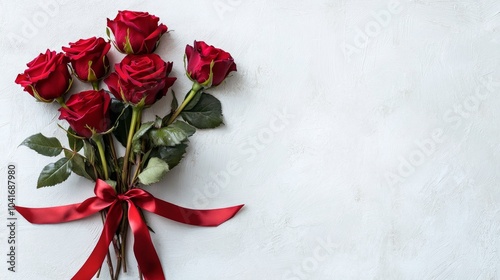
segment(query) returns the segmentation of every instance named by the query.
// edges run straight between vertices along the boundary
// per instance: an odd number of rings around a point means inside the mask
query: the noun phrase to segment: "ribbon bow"
[[[77,280],[91,279],[100,268],[106,256],[110,244],[123,216],[122,202],[128,203],[128,220],[134,236],[134,253],[140,269],[145,279],[150,280],[165,279],[159,258],[154,247],[147,227],[137,207],[181,223],[199,226],[217,226],[232,218],[244,205],[223,208],[206,210],[199,210],[186,208],[158,199],[143,189],[132,189],[123,194],[117,194],[113,188],[102,180],[97,180],[94,190],[96,196],[87,199],[81,203],[45,208],[28,208],[19,206],[15,207],[18,212],[31,223],[40,224],[49,224],[67,222],[84,218],[109,207],[101,235],[94,249],[88,259],[72,279]]]

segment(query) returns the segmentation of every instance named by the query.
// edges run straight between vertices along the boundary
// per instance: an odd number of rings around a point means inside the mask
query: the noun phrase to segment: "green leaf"
[[[146,122],[148,123],[143,123],[139,129],[134,135],[132,141],[132,149],[134,153],[138,153],[140,152],[142,148],[141,141],[141,137],[142,137],[153,127],[154,123],[155,122]]]
[[[181,129],[186,133],[188,137],[192,136],[196,131],[196,128],[190,125],[185,122],[178,120],[171,124],[172,127],[176,127]]]
[[[173,113],[170,113],[168,114],[162,118],[162,126],[166,126],[169,120]]]
[[[40,133],[33,135],[24,140],[21,144],[28,147],[33,150],[34,150],[40,154],[47,156],[56,156],[60,154],[62,150],[62,146],[58,139],[54,137],[48,138]]]
[[[52,186],[63,182],[70,176],[71,172],[71,160],[67,158],[60,158],[57,162],[49,164],[50,165],[45,166],[40,175],[38,179],[37,188]]]
[[[173,100],[172,98],[171,108],[171,112],[162,118],[162,126],[166,126],[170,118],[174,113],[177,110],[178,106],[178,102],[174,92],[172,90]]]
[[[149,136],[151,143],[155,146],[174,146],[180,144],[188,138],[188,134],[181,128],[172,124],[168,126],[158,129],[153,129],[149,131]]]
[[[95,169],[93,169],[95,168],[91,165],[86,164],[86,170],[87,174],[91,177],[92,181],[96,181],[99,178],[98,173],[99,171]]]
[[[172,89],[172,94],[173,98],[171,104],[171,110],[172,112],[176,110],[178,107],[178,103],[177,99],[175,95],[175,93]]]
[[[133,153],[138,154],[142,149],[142,145],[140,140],[132,142],[132,149]]]
[[[142,160],[140,164],[140,170],[144,169],[145,164],[146,164],[150,157],[151,152],[152,154],[153,149],[150,149],[143,155]]]
[[[118,124],[115,130],[113,130],[113,134],[120,143],[126,148],[127,142],[128,132],[129,132],[132,115],[132,106],[125,106],[125,104],[118,100],[113,98],[110,106],[111,118],[112,123],[116,123],[118,120]]]
[[[194,96],[189,103],[185,106],[184,110],[191,110],[196,105],[197,105],[202,96],[202,92],[200,89]],[[188,97],[190,92],[188,92],[185,97],[185,100]]]
[[[222,110],[220,101],[212,95],[206,93],[202,93],[197,104],[191,109],[182,111],[181,115],[184,120],[195,127],[201,129],[210,128],[214,128],[219,126],[223,123],[222,116]]]
[[[68,128],[67,135],[69,146],[73,151],[78,152],[83,146],[83,140],[79,138],[74,137],[73,135],[76,135],[76,131],[75,133],[74,130],[70,128]]]
[[[154,123],[154,122],[150,121],[152,122],[147,122],[142,124],[141,126],[134,135],[132,141],[137,141],[144,135],[153,127]]]
[[[167,163],[160,159],[155,157],[154,157],[149,160],[149,161],[146,167],[138,176],[139,182],[145,185],[149,185],[160,181],[165,174],[169,171],[169,167]]]
[[[96,156],[96,152],[94,146],[87,140],[85,140],[84,143],[84,154],[87,159],[91,164],[95,164]]]
[[[155,148],[151,153],[151,157],[157,157],[161,159],[167,163],[170,168],[171,169],[172,169],[179,164],[183,157],[186,152],[187,144],[183,143],[172,147],[162,146]]]
[[[82,177],[86,178],[90,180],[95,180],[89,174],[87,171],[87,167],[85,158],[76,152],[72,153],[68,151],[65,151],[65,157],[71,160],[71,171],[76,174]]]

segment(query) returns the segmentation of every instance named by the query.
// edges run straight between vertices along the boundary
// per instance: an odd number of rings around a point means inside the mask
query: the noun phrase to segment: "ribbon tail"
[[[97,197],[91,197],[80,203],[52,207],[40,208],[30,208],[19,206],[15,206],[16,211],[20,214],[28,221],[35,224],[50,224],[67,222],[84,218],[93,214],[111,205]]]
[[[100,268],[107,254],[109,246],[117,229],[118,229],[120,223],[123,215],[123,210],[121,204],[114,202],[111,206],[108,212],[101,235],[94,249],[91,254],[87,260],[77,273],[73,276],[72,280],[87,280],[92,278],[97,272]]]
[[[232,218],[244,205],[239,205],[230,207],[214,209],[202,210],[193,209],[182,207],[160,199],[158,199],[148,193],[149,195],[147,199],[134,199],[134,203],[139,207],[153,213],[157,214],[161,216],[181,223],[199,226],[217,226]]]
[[[165,280],[165,278],[161,263],[153,244],[147,227],[142,217],[133,202],[129,200],[128,203],[128,217],[130,226],[134,236],[134,253],[141,272],[146,280]]]

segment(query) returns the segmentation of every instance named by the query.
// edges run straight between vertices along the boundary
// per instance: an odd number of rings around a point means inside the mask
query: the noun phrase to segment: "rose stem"
[[[113,279],[118,279],[119,273],[120,275],[121,267],[121,256],[119,255],[117,255],[117,264],[115,272],[114,278],[111,279],[115,280]]]
[[[134,106],[133,108],[131,121],[130,128],[128,136],[126,149],[124,159],[122,173],[122,179],[123,187],[126,187],[121,191],[124,192],[128,189],[128,178],[129,164],[129,160],[131,149],[132,143],[132,139],[135,132],[135,129],[137,125],[137,121],[140,116],[142,112],[142,107],[138,106]]]
[[[91,82],[92,86],[95,91],[99,91],[99,81],[95,81],[97,82]]]
[[[131,181],[130,181],[133,186],[138,175],[140,171],[140,164],[142,157],[142,153],[137,153],[136,156],[136,161],[135,165],[136,167],[132,177]],[[136,128],[136,131],[138,131],[141,125],[142,117],[142,115],[139,115]],[[144,144],[142,140],[141,145],[141,151],[144,150]]]
[[[189,93],[185,100],[181,104],[170,118],[167,123],[167,125],[171,124],[178,116],[187,105],[193,98],[196,94],[199,91],[203,89],[203,86],[196,82],[194,82],[192,88]]]
[[[105,155],[104,146],[102,142],[102,136],[99,134],[94,134],[92,138],[95,142],[97,146],[101,160],[101,161],[103,168],[105,180],[107,180],[109,179],[109,175],[108,170],[107,163]]]
[[[63,97],[62,96],[55,99],[60,105],[62,107],[66,109],[68,109],[67,105],[66,105]]]
[[[109,143],[109,146],[112,158],[115,166],[117,167],[118,165],[116,151],[114,145],[114,143],[113,138],[111,134],[107,134],[106,136]]]
[[[121,257],[122,259],[121,252],[121,246],[122,245],[118,244],[119,248],[115,248],[116,257],[117,261],[116,268],[113,280],[118,278],[119,275],[121,270]],[[119,235],[116,239],[119,243]]]
[[[126,247],[125,249],[127,234],[128,236],[128,230],[127,215],[125,211],[124,213],[124,217],[125,219],[123,223],[124,226],[123,227],[121,235],[122,235],[122,239],[121,246],[123,262],[123,270],[126,274],[127,270],[126,259]]]

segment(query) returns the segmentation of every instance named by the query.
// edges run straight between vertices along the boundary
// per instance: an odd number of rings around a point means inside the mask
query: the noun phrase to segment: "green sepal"
[[[130,40],[130,30],[131,29],[127,28],[127,34],[125,39],[125,43],[124,44],[123,49],[126,54],[134,54],[134,51],[131,45]]]
[[[93,63],[90,59],[88,62],[88,70],[87,81],[90,82],[94,82],[98,80],[94,70],[93,71],[92,67],[91,67]]]
[[[210,64],[210,68],[209,77],[206,81],[200,84],[202,86],[205,88],[210,88],[212,86],[213,82],[213,68],[215,64],[215,60],[212,60]]]

